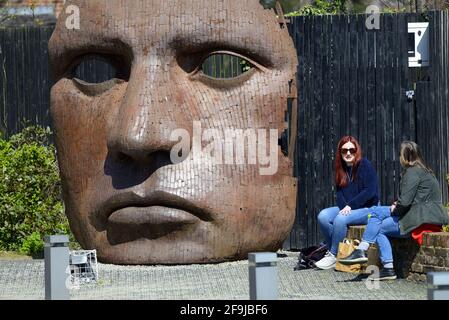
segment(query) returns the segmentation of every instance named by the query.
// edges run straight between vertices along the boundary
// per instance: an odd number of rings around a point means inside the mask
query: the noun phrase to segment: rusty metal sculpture
[[[296,51],[286,28],[281,27],[273,11],[264,9],[257,0],[127,0],[68,0],[64,6],[74,5],[79,9],[80,29],[67,28],[68,13],[62,13],[48,47],[56,81],[51,92],[51,111],[54,124],[65,205],[71,228],[77,240],[86,249],[97,248],[100,261],[119,264],[175,264],[219,262],[246,258],[248,252],[279,249],[291,230],[295,215],[296,197],[296,180],[292,175],[292,160],[280,152],[277,156],[279,166],[273,175],[260,175],[260,163],[216,164],[205,158],[194,158],[191,152],[178,163],[171,161],[170,152],[177,143],[170,135],[180,128],[193,135],[195,123],[205,129],[275,129],[281,134],[286,128],[285,115],[288,97],[293,93],[297,62]],[[219,52],[241,57],[251,65],[250,70],[237,77],[229,79],[215,79],[202,73],[201,67],[205,58]],[[77,78],[74,69],[93,56],[99,57],[117,70],[114,76],[99,83],[93,83]]]

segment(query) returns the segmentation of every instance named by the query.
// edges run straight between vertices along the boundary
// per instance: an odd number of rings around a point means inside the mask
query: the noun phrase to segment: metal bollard
[[[278,300],[278,282],[277,259],[277,253],[266,253],[249,253],[248,257],[249,263],[249,270],[250,300]]]
[[[54,235],[50,236],[45,236],[44,240],[45,240],[44,254],[45,260],[45,300],[69,300],[70,296],[69,289],[66,283],[69,276],[70,269],[69,268],[69,250],[68,246],[69,240],[67,236],[63,235]]]
[[[431,272],[427,274],[428,292],[428,300],[449,300],[449,272]]]

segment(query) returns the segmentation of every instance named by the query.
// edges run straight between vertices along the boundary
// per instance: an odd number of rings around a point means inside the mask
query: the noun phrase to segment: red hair
[[[357,170],[360,162],[362,158],[362,151],[360,145],[357,140],[357,139],[351,136],[345,136],[340,139],[338,145],[336,154],[335,165],[335,177],[336,185],[342,188],[347,186],[349,182],[349,179],[343,166],[344,161],[341,154],[341,150],[342,146],[348,142],[354,143],[356,149],[355,160],[353,165],[352,176],[355,181],[357,177]]]

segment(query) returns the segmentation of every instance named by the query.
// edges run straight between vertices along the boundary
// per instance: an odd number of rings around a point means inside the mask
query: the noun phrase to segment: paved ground
[[[249,299],[248,278],[248,261],[237,261],[237,262],[209,265],[171,266],[122,266],[99,264],[99,284],[86,286],[76,290],[71,290],[71,299],[125,299],[138,300],[142,299],[157,300],[180,300],[184,299],[199,300],[205,299],[214,300],[222,300],[235,299],[245,300]],[[280,258],[278,262],[279,282],[279,291],[280,299],[300,299],[304,300],[333,299],[367,299],[371,300],[426,299],[426,284],[418,283],[402,280],[379,282],[380,288],[369,289],[365,281],[352,274],[329,271],[306,270],[300,271],[293,271],[297,258],[297,253],[285,252],[286,257]],[[0,299],[44,299],[44,260],[16,260],[0,259]]]

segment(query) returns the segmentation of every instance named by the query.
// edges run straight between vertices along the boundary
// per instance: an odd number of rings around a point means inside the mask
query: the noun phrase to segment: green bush
[[[42,252],[44,248],[44,244],[40,234],[37,232],[33,232],[32,234],[24,239],[20,248],[20,253],[28,255],[36,255]]]
[[[343,14],[347,13],[346,6],[346,0],[337,0],[333,1],[323,0],[315,0],[312,4],[308,4],[303,7],[297,11],[291,12],[285,15],[286,17],[301,16],[327,15]]]
[[[36,250],[43,250],[43,236],[50,234],[68,234],[73,239],[69,229],[68,221],[64,213],[64,207],[61,198],[61,186],[56,158],[56,149],[49,141],[51,130],[36,126],[31,126],[7,140],[0,138],[0,250],[19,251],[29,254],[37,254]]]

